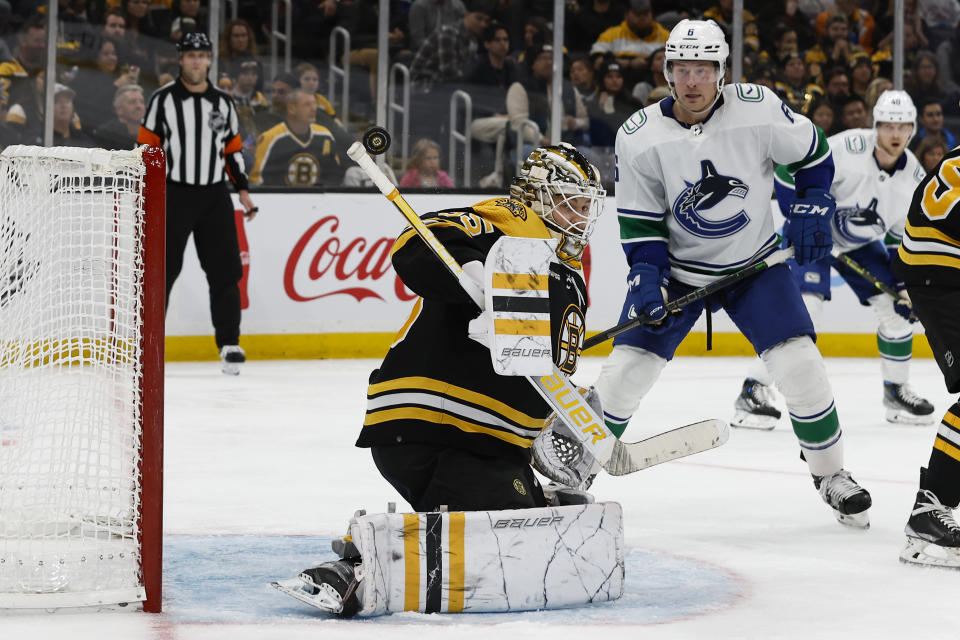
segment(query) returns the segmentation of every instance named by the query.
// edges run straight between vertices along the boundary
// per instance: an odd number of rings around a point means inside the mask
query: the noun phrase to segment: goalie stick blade
[[[729,439],[729,428],[726,422],[718,419],[710,419],[677,428],[637,442],[629,443],[617,441],[612,456],[603,468],[611,475],[618,476],[625,475],[669,461],[718,447]]]

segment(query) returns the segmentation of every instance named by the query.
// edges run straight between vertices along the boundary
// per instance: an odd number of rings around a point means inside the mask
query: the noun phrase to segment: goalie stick
[[[666,303],[667,313],[672,313],[695,301],[702,299],[743,279],[773,266],[784,262],[794,256],[794,247],[788,248],[776,251],[763,260],[752,264],[682,296]],[[646,314],[642,314],[637,317],[626,321],[584,340],[583,349],[584,351],[643,324],[651,322],[650,317]]]
[[[544,376],[530,376],[526,378],[582,443],[611,475],[624,475],[655,464],[719,446],[728,440],[729,432],[726,423],[720,420],[709,420],[679,428],[667,433],[689,430],[688,439],[697,445],[677,449],[673,440],[666,449],[660,448],[664,443],[653,438],[628,444],[617,439],[597,413],[586,403],[572,383],[554,365],[552,373]],[[484,309],[483,291],[474,280],[464,273],[462,267],[404,199],[397,188],[367,154],[364,145],[355,141],[347,151],[348,156],[360,166],[381,192],[397,209],[458,281],[480,310]],[[381,133],[382,129],[376,128],[366,133],[365,137]],[[380,154],[387,149],[385,145],[376,149]]]

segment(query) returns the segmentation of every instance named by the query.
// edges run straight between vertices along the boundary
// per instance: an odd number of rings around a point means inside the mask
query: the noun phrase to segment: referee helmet
[[[200,32],[184,32],[181,36],[177,44],[177,50],[179,54],[187,51],[196,50],[212,52],[212,45],[206,33]]]

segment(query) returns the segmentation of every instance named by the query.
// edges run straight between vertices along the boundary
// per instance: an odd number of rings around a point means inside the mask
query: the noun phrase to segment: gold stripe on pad
[[[498,289],[531,290],[548,290],[549,286],[549,276],[546,274],[535,274],[523,273],[519,274],[505,273],[492,273],[491,284],[493,288]]]
[[[936,437],[933,448],[939,450],[955,460],[960,461],[960,449],[942,439],[941,437]]]
[[[496,335],[514,335],[537,336],[550,336],[550,322],[547,320],[524,320],[494,319],[494,326]]]
[[[449,567],[448,612],[453,613],[463,612],[465,589],[465,545],[464,541],[465,521],[465,514],[461,512],[450,512],[448,516],[449,520],[448,543],[449,547],[448,562]]]
[[[404,523],[403,527],[405,574],[404,611],[418,611],[420,598],[420,575],[419,514],[403,514]]]

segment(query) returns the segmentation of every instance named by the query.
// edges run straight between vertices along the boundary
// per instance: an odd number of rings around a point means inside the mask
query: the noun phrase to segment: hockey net
[[[0,154],[0,608],[50,608],[144,602],[144,610],[160,610],[160,570],[164,260],[164,176],[162,151],[145,147],[134,151],[13,146]]]

